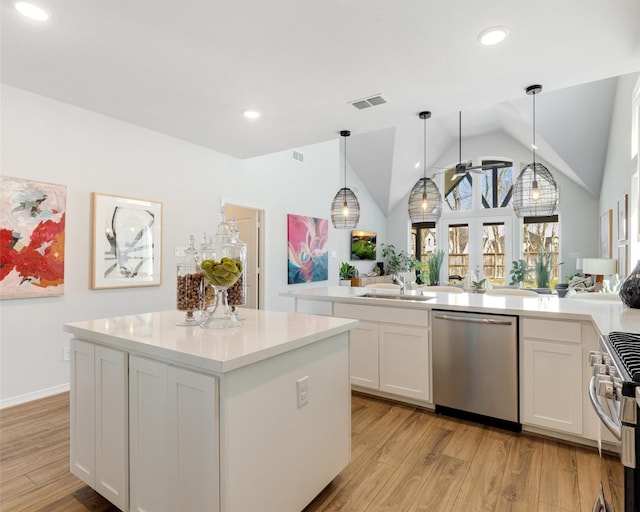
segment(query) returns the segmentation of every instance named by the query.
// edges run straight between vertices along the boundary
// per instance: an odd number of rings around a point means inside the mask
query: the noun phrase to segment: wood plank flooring
[[[508,511],[539,512],[589,511],[600,484],[598,455],[596,451],[524,434],[515,434],[489,427],[452,419],[409,406],[354,393],[352,400],[352,462],[306,507],[304,512],[379,512],[449,511],[456,512]],[[114,511],[118,510],[69,472],[69,396],[65,393],[0,411],[0,511]],[[605,483],[614,497],[617,511],[622,511],[622,466],[616,458],[606,457],[608,478]]]

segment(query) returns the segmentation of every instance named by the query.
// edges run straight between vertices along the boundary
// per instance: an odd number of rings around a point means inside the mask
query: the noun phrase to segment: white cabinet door
[[[361,320],[358,326],[350,331],[350,366],[351,384],[363,387],[377,390],[379,387],[379,347],[378,342],[379,334],[379,329],[378,324]]]
[[[219,461],[217,381],[214,376],[201,374],[140,357],[130,356],[130,434],[131,510],[142,511],[162,510],[167,511],[205,510],[214,512],[219,510]]]
[[[72,473],[93,488],[95,484],[95,379],[94,365],[95,349],[94,344],[71,338],[70,345],[71,364],[70,389],[70,469]]]
[[[128,388],[127,353],[101,346],[95,346],[95,353],[96,425],[96,438],[95,442],[96,456],[95,490],[115,505],[124,510],[128,503]]]
[[[168,424],[167,365],[162,363],[135,356],[130,356],[129,368],[130,408],[130,510],[138,511],[168,510],[170,481]]]
[[[170,465],[172,471],[171,510],[179,511],[213,511],[219,511],[219,427],[217,381],[215,377],[172,366],[168,367],[168,388]]]
[[[566,344],[525,339],[523,347],[523,423],[556,429],[567,433],[582,434],[582,394],[584,390],[582,384],[582,346],[577,344]]]
[[[127,510],[128,498],[128,464],[127,353],[76,339],[72,339],[70,344],[71,354],[70,433],[70,464],[71,472],[97,491],[120,509]]]
[[[380,390],[411,398],[427,401],[431,401],[430,384],[430,368],[428,344],[428,329],[421,327],[411,327],[396,325],[380,324],[379,329]]]

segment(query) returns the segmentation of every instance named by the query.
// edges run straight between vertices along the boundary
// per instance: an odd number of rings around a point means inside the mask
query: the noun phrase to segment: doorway
[[[225,212],[228,219],[236,217],[240,240],[247,244],[246,276],[247,303],[245,307],[252,309],[260,309],[264,301],[263,292],[264,274],[263,276],[264,246],[263,230],[264,222],[264,211],[230,204],[225,204]]]

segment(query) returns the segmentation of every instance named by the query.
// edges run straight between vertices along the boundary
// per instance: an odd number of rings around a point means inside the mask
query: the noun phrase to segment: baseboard
[[[9,407],[17,405],[58,394],[69,391],[70,387],[69,383],[37,391],[2,400],[0,400],[0,410]]]

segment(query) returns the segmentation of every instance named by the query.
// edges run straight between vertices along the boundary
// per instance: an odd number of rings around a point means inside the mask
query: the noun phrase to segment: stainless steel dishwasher
[[[432,315],[432,340],[433,396],[437,412],[463,417],[517,431],[522,429],[519,421],[518,380],[518,348],[517,317],[433,310]]]

